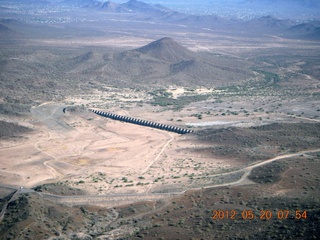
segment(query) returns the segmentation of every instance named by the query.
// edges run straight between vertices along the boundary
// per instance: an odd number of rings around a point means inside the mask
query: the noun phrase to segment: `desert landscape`
[[[124,3],[90,1],[37,1],[27,4],[23,1],[7,0],[0,4],[0,164],[0,239],[317,239],[319,235],[320,204],[319,200],[320,140],[320,56],[319,19],[281,19],[271,16],[248,16],[239,10],[240,19],[214,15],[196,15],[171,9],[165,6],[132,0]],[[156,123],[158,127],[149,126],[145,121]],[[139,119],[139,124],[123,119]],[[186,129],[183,133],[172,129]],[[110,114],[124,117],[115,119]],[[160,124],[171,127],[161,129]],[[107,117],[98,112],[110,113]]]

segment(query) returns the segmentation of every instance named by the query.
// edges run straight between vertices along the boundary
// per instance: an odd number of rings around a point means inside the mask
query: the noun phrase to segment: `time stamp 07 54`
[[[280,219],[278,220],[285,219],[307,219],[308,215],[307,210],[273,210],[275,211],[267,210],[261,210],[257,211],[249,210],[213,210],[212,213],[212,219],[215,220],[219,220],[226,219],[235,220],[239,219],[248,220],[259,219],[263,220]]]

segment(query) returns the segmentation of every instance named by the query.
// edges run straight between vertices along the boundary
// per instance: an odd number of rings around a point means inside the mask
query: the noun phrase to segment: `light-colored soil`
[[[0,145],[7,146],[0,149],[1,173],[1,184],[15,186],[34,187],[41,184],[59,182],[68,186],[81,189],[91,194],[128,194],[181,192],[187,189],[205,186],[211,186],[236,181],[241,178],[241,173],[230,176],[226,179],[211,176],[244,168],[244,163],[233,159],[221,159],[212,157],[192,150],[210,147],[202,143],[198,143],[188,136],[112,120],[99,116],[84,108],[79,108],[73,112],[68,108],[65,114],[62,110],[68,105],[79,105],[84,104],[101,110],[175,126],[186,127],[189,123],[194,126],[194,130],[201,129],[202,124],[214,127],[227,127],[235,125],[244,127],[282,121],[300,121],[284,114],[285,108],[269,114],[265,111],[274,109],[278,99],[255,99],[253,106],[243,99],[215,103],[214,99],[210,99],[206,102],[197,102],[189,105],[180,111],[175,111],[145,104],[141,106],[133,100],[148,97],[146,93],[127,90],[113,92],[111,88],[104,96],[99,92],[93,95],[75,96],[59,103],[44,103],[31,109],[31,116],[24,119],[24,124],[36,130],[21,141]],[[173,93],[175,97],[185,94],[191,94],[186,89],[170,87],[168,91]],[[215,91],[211,89],[196,89],[192,91],[199,94]],[[292,109],[299,108],[299,102],[291,102]],[[238,112],[238,115],[226,114],[229,110]],[[262,104],[266,110],[256,111]],[[114,100],[104,101],[112,96]],[[199,120],[197,114],[203,115]],[[316,120],[305,117],[305,120]],[[248,114],[244,114],[245,109]]]
[[[58,116],[44,118],[40,116],[40,111],[45,111],[41,106],[34,109],[41,124],[38,128],[39,132],[30,137],[29,141],[15,147],[1,149],[2,175],[2,184],[31,187],[41,183],[67,179],[75,181],[85,180],[85,189],[90,192],[96,192],[96,188],[103,187],[104,192],[108,189],[106,181],[110,181],[114,179],[117,181],[123,177],[131,178],[136,182],[138,175],[152,163],[166,143],[171,137],[168,133],[138,126],[104,119],[92,113],[87,113],[94,119],[89,121],[80,117],[76,120],[80,120],[82,125],[72,129],[66,129],[61,132],[61,124],[55,124],[58,120]],[[92,179],[98,172],[105,174],[106,179],[93,183]],[[72,113],[66,113],[66,121],[75,120],[77,116],[71,116]],[[45,106],[54,112],[57,110],[56,105],[50,103]],[[137,189],[133,188],[129,190],[135,192]],[[63,125],[69,126],[65,122]],[[60,108],[57,109],[62,112]]]
[[[36,131],[26,140],[10,147],[0,149],[0,160],[3,164],[1,170],[1,183],[5,185],[32,187],[46,183],[61,181],[70,186],[82,189],[92,194],[125,193],[139,193],[150,192],[153,188],[163,192],[167,187],[182,190],[187,186],[189,181],[188,174],[202,175],[207,172],[213,173],[229,167],[230,163],[212,159],[207,159],[202,156],[192,155],[187,156],[184,150],[190,148],[190,144],[187,140],[187,136],[107,119],[94,114],[90,111],[78,112],[63,112],[64,105],[56,103],[45,103],[31,109],[32,115],[28,123],[33,124]],[[118,109],[117,113],[128,115],[134,114],[135,117],[173,125],[178,124],[170,121],[171,111],[151,113],[151,109],[146,110],[141,108],[130,112]],[[203,166],[199,170],[195,170],[199,164]],[[207,170],[202,169],[207,164]]]

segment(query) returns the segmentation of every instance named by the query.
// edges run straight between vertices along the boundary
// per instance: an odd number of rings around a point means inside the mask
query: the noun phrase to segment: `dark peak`
[[[151,56],[155,58],[171,62],[177,62],[189,60],[193,59],[192,52],[169,37],[165,37],[150,43],[149,44],[135,50],[137,52]]]
[[[154,6],[159,9],[162,9],[164,11],[173,11],[171,9],[164,6],[160,4],[155,4]]]
[[[272,21],[277,20],[276,18],[270,15],[268,15],[260,17],[261,21],[262,20]]]
[[[315,40],[319,40],[320,38],[320,22],[318,21],[314,21],[312,22],[308,22],[299,24],[291,27],[287,30],[286,35],[286,36],[296,38],[306,39]]]
[[[74,58],[73,58],[76,63],[81,63],[86,62],[90,60],[94,57],[94,53],[91,51],[90,51],[86,53],[81,55]]]
[[[152,42],[136,50],[142,53],[148,54],[149,52],[157,50],[160,51],[171,49],[178,49],[185,48],[179,44],[171,38],[169,37],[165,37],[158,40]]]
[[[134,13],[132,12],[147,14],[152,14],[153,16],[158,15],[162,15],[162,14],[170,12],[171,10],[160,5],[151,5],[141,1],[133,0],[120,4],[114,3],[115,2],[108,0],[110,1],[103,2],[96,0],[85,0],[88,1],[86,5],[84,5],[85,7],[112,12],[127,13]]]
[[[150,46],[154,47],[169,46],[173,46],[175,45],[180,47],[180,44],[176,42],[176,41],[169,37],[164,37],[162,38],[152,42],[144,47]]]
[[[126,3],[129,4],[135,4],[133,5],[138,4],[142,4],[140,3],[144,4],[145,4],[145,3],[135,0],[130,0]]]
[[[0,32],[4,33],[7,32],[11,32],[11,30],[7,27],[1,23],[0,24]]]
[[[84,6],[91,5],[99,3],[98,1],[92,0],[65,0],[60,3],[71,5]]]
[[[106,4],[111,5],[118,5],[116,3],[110,0],[106,2]]]
[[[18,37],[19,35],[19,33],[13,30],[9,27],[8,27],[4,24],[1,22],[0,23],[0,39],[5,39],[9,40],[10,38],[10,41],[14,39],[11,38],[14,37]],[[13,42],[15,41],[11,41]]]
[[[148,4],[144,2],[135,0],[131,0],[127,2],[122,4],[121,3],[121,7],[128,10],[136,12],[139,12],[153,14],[159,14],[164,13],[169,11],[170,10],[160,5],[156,5]]]
[[[109,1],[103,3],[102,7],[107,8],[114,9],[118,7],[118,4],[114,3],[114,2],[109,0]]]
[[[283,30],[292,26],[293,24],[294,23],[288,20],[279,19],[269,15],[254,19],[253,19],[248,22],[249,26],[249,27],[253,27],[253,28],[262,30],[264,31],[268,29],[268,30],[272,30],[274,31],[279,30]]]
[[[251,20],[253,22],[258,22],[271,23],[275,22],[280,21],[280,20],[270,15],[265,15],[267,16],[264,16]]]
[[[85,7],[97,9],[106,11],[115,12],[118,10],[119,6],[119,5],[111,1],[103,2],[93,0],[89,0],[87,5],[85,5]]]
[[[171,38],[169,37],[164,37],[158,40],[154,41],[154,43],[167,44],[179,44]]]
[[[266,15],[266,16],[261,17],[255,20],[268,23],[280,22],[287,23],[291,21],[287,20],[286,20],[275,17],[270,15]]]
[[[142,7],[148,6],[149,6],[149,5],[143,2],[135,0],[131,0],[125,3],[124,4],[124,5],[132,7],[139,7],[144,6]]]

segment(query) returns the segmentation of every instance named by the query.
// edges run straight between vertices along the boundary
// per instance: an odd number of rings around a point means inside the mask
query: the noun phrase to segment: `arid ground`
[[[258,35],[254,37],[250,34],[144,20],[130,22],[127,17],[121,22],[110,20],[96,24],[85,22],[81,29],[78,24],[49,24],[47,32],[42,32],[44,25],[27,25],[29,36],[17,34],[22,27],[15,20],[3,22],[11,30],[1,37],[1,46],[0,147],[0,173],[1,213],[0,238],[7,239],[317,239],[319,232],[320,205],[319,198],[320,121],[319,40],[287,38],[277,35]],[[188,134],[181,134],[109,119],[95,114],[92,109],[193,130]]]

